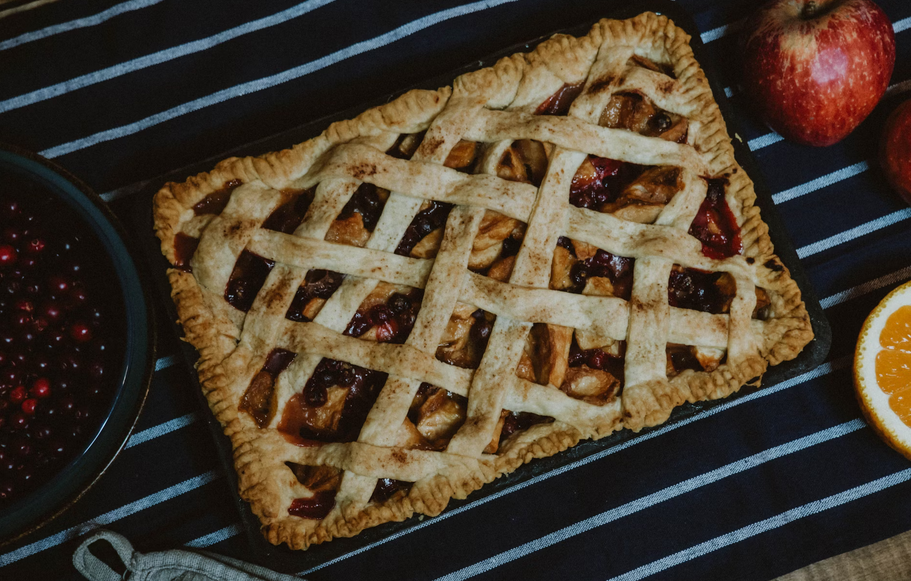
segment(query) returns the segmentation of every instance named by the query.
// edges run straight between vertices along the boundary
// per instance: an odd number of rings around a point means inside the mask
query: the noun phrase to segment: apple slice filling
[[[319,363],[301,393],[293,395],[285,406],[278,428],[288,440],[299,445],[310,445],[314,442],[350,442],[356,440],[365,419],[387,377],[385,373],[334,360],[324,358]]]
[[[273,399],[274,385],[279,374],[287,368],[296,356],[296,353],[282,349],[274,349],[268,356],[262,369],[253,379],[244,394],[239,405],[239,410],[248,414],[253,418],[259,428],[263,428],[268,424],[275,412]]]
[[[632,290],[634,259],[618,256],[597,248],[589,244],[564,237],[560,237],[554,252],[550,288],[570,292],[601,296],[615,296],[629,301]]]
[[[297,481],[312,493],[311,497],[298,498],[294,499],[288,509],[290,515],[313,520],[321,520],[326,517],[335,505],[335,497],[340,486],[343,473],[338,469],[328,466],[308,466],[286,461],[286,466],[291,470]]]
[[[463,303],[457,303],[448,323],[436,352],[436,358],[448,364],[463,368],[476,369],[486,349],[489,338],[496,316],[490,313]]]
[[[377,224],[390,191],[365,182],[359,186],[330,227],[324,240],[363,248]]]
[[[564,116],[567,114],[572,103],[584,88],[584,83],[580,83],[574,84],[565,84],[555,93],[549,97],[536,109],[535,114],[542,115],[553,115]]]
[[[684,186],[680,168],[669,166],[642,166],[595,156],[588,156],[575,173],[570,188],[569,201],[574,206],[612,214],[626,220],[642,223],[653,223],[662,210]]]

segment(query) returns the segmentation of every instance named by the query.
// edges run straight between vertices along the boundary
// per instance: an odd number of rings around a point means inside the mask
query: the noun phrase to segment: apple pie
[[[535,458],[552,456],[584,439],[661,424],[682,403],[726,397],[747,383],[757,384],[767,367],[792,358],[814,337],[800,291],[776,256],[757,207],[752,182],[735,161],[725,123],[684,31],[662,16],[646,13],[625,21],[601,20],[583,37],[556,35],[526,54],[515,54],[436,91],[417,90],[330,127],[318,137],[283,151],[220,162],[212,171],[163,187],[154,198],[155,224],[185,338],[199,351],[198,376],[211,409],[232,442],[240,496],[250,503],[269,542],[299,549],[418,513],[437,515],[451,498],[461,498]]]

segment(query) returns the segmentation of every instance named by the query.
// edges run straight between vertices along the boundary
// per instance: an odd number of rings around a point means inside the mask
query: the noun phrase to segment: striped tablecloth
[[[320,562],[303,572],[308,579],[396,578],[767,579],[911,529],[911,464],[880,442],[861,419],[851,391],[850,360],[863,318],[890,289],[911,277],[911,209],[886,188],[877,166],[876,143],[886,115],[911,94],[911,6],[907,0],[877,0],[894,22],[899,54],[890,90],[872,116],[843,143],[821,150],[786,143],[756,120],[738,86],[737,31],[753,0],[679,0],[694,19],[734,107],[740,134],[749,144],[834,330],[830,357],[815,370],[720,405],[669,428],[660,429],[479,501],[469,501],[403,534]],[[352,0],[201,1],[197,0],[62,0],[33,7],[28,2],[0,3],[0,140],[40,152],[80,176],[127,219],[136,197],[160,175],[462,66],[507,46],[598,17],[605,5],[589,1],[532,0],[359,2]],[[0,551],[0,579],[78,579],[69,559],[82,533],[102,526],[126,535],[141,552],[193,546],[247,560],[254,559],[184,365],[178,357],[169,321],[162,320],[160,353],[149,399],[130,443],[95,487],[64,515],[36,533]]]

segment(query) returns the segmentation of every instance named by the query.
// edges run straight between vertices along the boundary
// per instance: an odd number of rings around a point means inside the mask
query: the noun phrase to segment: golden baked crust
[[[599,438],[625,427],[635,430],[662,423],[680,403],[725,397],[761,375],[768,365],[794,358],[813,336],[798,287],[777,259],[755,203],[753,184],[735,160],[726,127],[685,33],[665,17],[647,13],[626,21],[602,20],[584,37],[555,36],[530,52],[502,59],[492,67],[466,74],[439,91],[412,91],[391,102],[330,126],[321,136],[283,151],[221,162],[210,172],[164,186],[154,198],[155,228],[167,260],[178,266],[177,235],[202,238],[190,264],[168,272],[185,337],[199,350],[198,376],[210,406],[232,443],[241,496],[250,503],[268,541],[299,549],[386,522],[403,520],[415,513],[438,515],[450,498],[461,498],[531,459],[553,455],[586,438]],[[547,323],[627,342],[623,392],[598,406],[512,373],[532,323]],[[276,430],[284,408],[325,356],[390,374],[356,442],[298,446]],[[570,206],[565,200],[571,178],[588,153],[647,166],[681,166],[683,187],[649,225]],[[565,293],[548,287],[556,237],[563,235],[637,260],[631,299]],[[504,148],[518,138],[551,142],[547,177],[540,187],[486,175],[465,175],[440,165],[462,139]],[[359,305],[379,281],[425,289],[418,320],[405,346],[371,342],[340,334]],[[468,397],[467,419],[442,452],[397,445],[400,423],[422,381]],[[487,208],[528,224],[508,283],[467,271],[465,265]],[[484,359],[477,371],[448,365],[433,356],[457,300],[498,315]],[[743,254],[720,260],[709,259],[687,230],[707,192],[704,177],[726,177],[725,199],[740,228]],[[689,120],[685,144],[597,125],[606,102],[621,91],[636,91],[664,110]],[[738,286],[728,313],[712,314],[667,306],[668,276],[673,264],[732,275]],[[391,191],[382,219],[364,249],[323,241],[350,194],[364,181]],[[399,256],[391,253],[426,198],[455,203],[436,259]],[[287,512],[294,499],[314,496],[285,462],[343,470],[333,509],[321,520],[302,519]],[[248,313],[231,307],[222,295],[238,256],[245,247],[276,261]],[[310,267],[347,273],[346,281],[312,322],[291,322],[284,315]],[[244,394],[274,348],[300,354],[275,381],[270,417],[265,425],[239,408]],[[664,346],[669,342],[724,350],[725,358],[713,372],[686,370],[667,378]],[[315,196],[304,223],[290,236],[259,228],[290,191],[314,189]],[[496,453],[483,453],[502,409],[553,417],[503,441]],[[546,117],[533,114],[551,94],[585,82],[567,117]],[[192,209],[209,195],[237,184],[221,216],[199,215]],[[384,154],[401,135],[427,132],[410,162]],[[369,500],[379,477],[413,483],[382,503]],[[751,316],[757,303],[754,287],[766,290],[770,316],[761,321]],[[670,68],[671,76],[627,64],[634,55]]]

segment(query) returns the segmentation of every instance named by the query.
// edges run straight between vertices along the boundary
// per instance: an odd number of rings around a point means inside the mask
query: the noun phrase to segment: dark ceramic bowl
[[[69,224],[103,254],[100,261],[108,275],[104,281],[105,290],[111,292],[104,302],[114,305],[117,321],[108,338],[116,343],[119,351],[107,364],[112,373],[105,372],[112,396],[107,407],[102,407],[96,426],[85,439],[85,444],[45,482],[0,508],[0,544],[5,544],[35,530],[71,506],[98,480],[125,444],[135,424],[147,396],[155,359],[155,319],[148,291],[147,277],[133,257],[132,246],[121,224],[100,198],[79,180],[55,164],[33,153],[9,145],[0,145],[0,187],[8,187],[9,183],[25,184],[50,197]]]

